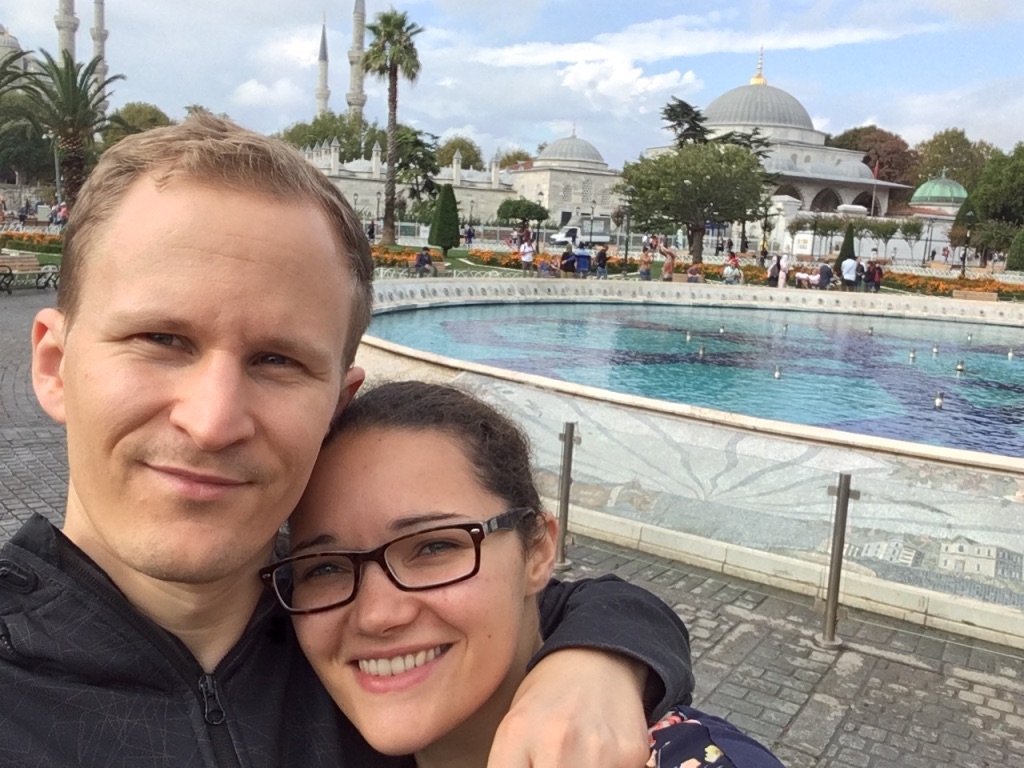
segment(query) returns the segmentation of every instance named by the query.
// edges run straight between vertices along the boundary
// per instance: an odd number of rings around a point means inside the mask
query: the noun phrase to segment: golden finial
[[[758,60],[758,64],[756,73],[750,80],[750,85],[767,85],[767,82],[763,75],[763,61],[764,49],[761,45]]]

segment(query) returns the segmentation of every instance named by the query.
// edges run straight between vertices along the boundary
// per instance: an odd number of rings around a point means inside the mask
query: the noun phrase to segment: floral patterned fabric
[[[781,762],[765,747],[741,732],[726,721],[686,706],[676,706],[650,729],[651,756],[647,764],[647,768],[783,768]]]

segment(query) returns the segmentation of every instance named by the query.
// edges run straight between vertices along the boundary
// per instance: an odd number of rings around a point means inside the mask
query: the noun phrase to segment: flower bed
[[[62,236],[58,235],[27,231],[23,232],[6,232],[0,233],[0,248],[6,248],[35,253],[58,255],[62,253]]]

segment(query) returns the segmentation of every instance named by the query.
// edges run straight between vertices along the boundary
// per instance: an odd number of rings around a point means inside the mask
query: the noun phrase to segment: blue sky
[[[396,6],[426,30],[417,38],[422,64],[420,79],[400,89],[400,120],[443,137],[456,133],[475,139],[487,157],[514,145],[529,150],[573,131],[594,144],[614,168],[636,158],[645,148],[669,143],[658,113],[673,95],[705,108],[718,94],[747,83],[756,70],[758,47],[765,46],[765,76],[770,84],[790,92],[804,104],[819,129],[834,133],[869,122],[902,135],[912,145],[949,126],[966,129],[968,135],[1010,150],[1024,135],[1024,4],[1018,0],[742,0],[731,2],[648,0],[515,0],[408,0]],[[314,115],[317,55],[322,13],[327,12],[332,109],[345,110],[352,0],[327,4],[322,0],[106,0],[110,72],[126,74],[111,100],[114,108],[128,101],[150,101],[177,119],[188,104],[199,103],[261,131],[272,132]],[[27,48],[56,49],[55,0],[3,0],[0,21]],[[91,56],[92,1],[78,0],[78,56]],[[386,122],[385,85],[368,78],[366,117]],[[369,19],[391,3],[366,0]]]

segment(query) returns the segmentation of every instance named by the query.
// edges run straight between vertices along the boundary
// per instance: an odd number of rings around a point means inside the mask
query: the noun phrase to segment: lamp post
[[[380,209],[381,197],[382,195],[380,191],[376,191],[376,214],[375,219],[379,220],[380,216]]]
[[[594,216],[596,208],[596,200],[592,200],[591,203],[590,231],[590,237],[589,239],[591,248],[593,246],[594,224]]]
[[[473,224],[473,213],[474,209],[475,201],[471,199],[470,201],[469,224],[471,227]]]
[[[540,210],[538,211],[536,238],[536,250],[539,255],[543,242],[541,233],[543,220],[542,219]],[[540,209],[543,209],[544,192],[542,190],[537,192],[537,202]]]
[[[58,204],[61,202],[62,194],[61,179],[59,163],[57,139],[56,135],[48,132],[42,135],[44,139],[52,140],[53,146],[53,150],[55,177],[55,194]]]
[[[631,185],[625,188],[626,203],[624,207],[626,240],[625,244],[623,269],[622,273],[624,279],[628,277],[629,263],[630,229],[630,221],[632,197],[635,192],[635,188]]]
[[[961,269],[960,274],[961,278],[966,278],[966,267],[968,251],[970,245],[974,215],[973,211],[969,211],[965,213],[966,227],[966,235],[964,247],[961,259]]]

